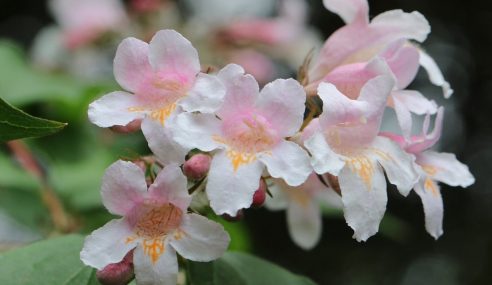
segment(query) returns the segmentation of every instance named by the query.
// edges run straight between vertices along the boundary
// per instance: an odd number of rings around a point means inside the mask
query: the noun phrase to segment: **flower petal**
[[[120,262],[130,250],[132,250],[136,245],[135,243],[127,242],[127,238],[131,236],[133,233],[128,222],[124,219],[119,219],[117,220],[113,220],[109,222],[102,227],[96,230],[86,237],[83,248],[80,254],[80,257],[83,263],[99,270],[110,264]]]
[[[265,206],[268,210],[273,211],[283,210],[287,208],[288,206],[288,197],[284,191],[283,192],[282,187],[284,182],[283,181],[279,181],[279,179],[274,179],[266,181],[271,181],[271,183],[268,183],[268,190],[271,194],[271,196],[267,195],[265,203]]]
[[[188,193],[187,186],[187,180],[178,166],[171,164],[163,168],[158,174],[155,180],[148,190],[149,194],[149,197],[165,203],[170,203],[181,209],[181,211],[186,212],[192,198]]]
[[[408,45],[406,40],[402,39],[389,45],[386,50],[382,52],[381,57],[383,57],[391,69],[397,80],[397,89],[404,89],[412,82],[416,75],[418,71],[419,67],[419,52],[417,48],[412,45]]]
[[[164,253],[160,256],[154,264],[148,255],[146,255],[142,245],[137,246],[134,252],[134,258],[135,274],[138,285],[154,285],[158,284],[169,285],[173,285],[177,283],[178,267],[176,252],[166,241],[164,245]]]
[[[339,15],[343,19],[345,23],[350,23],[356,20],[361,20],[368,23],[369,19],[368,17],[369,13],[369,9],[368,5],[367,0],[323,0],[324,7],[330,11]]]
[[[136,165],[130,162],[119,160],[110,166],[109,166],[105,173],[102,181],[101,192],[103,203],[110,213],[117,215],[125,216],[134,206],[145,198],[147,194],[147,186],[144,173],[142,169]]]
[[[419,174],[415,164],[415,157],[405,152],[398,144],[387,138],[378,136],[372,144],[371,155],[376,160],[382,165],[390,183],[394,184],[402,195],[407,196],[416,183],[418,182]]]
[[[359,241],[365,241],[371,236],[378,232],[379,225],[385,212],[387,202],[386,183],[382,169],[377,163],[371,162],[373,171],[369,184],[357,174],[353,172],[349,166],[343,168],[338,177],[342,195],[342,200],[344,207],[344,215],[348,224],[354,231],[354,237]]]
[[[219,147],[221,145],[214,139],[214,135],[219,137],[221,133],[221,121],[211,114],[200,114],[182,113],[176,117],[175,123],[173,127],[173,134],[174,140],[182,146],[190,149],[197,148],[203,151],[211,151]]]
[[[432,179],[445,183],[451,186],[456,186],[467,187],[471,185],[475,182],[475,178],[470,172],[467,166],[459,161],[457,159],[455,155],[451,153],[440,153],[432,151],[425,151],[417,156],[417,163],[425,168],[425,166],[429,166],[431,170],[431,174]]]
[[[140,112],[133,112],[129,111],[130,108],[138,106],[139,104],[134,95],[120,91],[116,91],[103,96],[89,105],[88,113],[89,119],[92,123],[100,127],[109,127],[117,125],[121,126],[125,126],[134,120],[143,118],[144,114]]]
[[[179,33],[173,30],[161,30],[156,33],[150,42],[149,47],[149,61],[155,71],[164,74],[174,74],[183,80],[188,82],[194,79],[201,69],[197,50],[193,47],[191,43]]]
[[[315,172],[319,174],[329,173],[333,175],[337,176],[340,170],[344,167],[345,163],[342,157],[334,152],[330,147],[321,133],[317,133],[303,143],[311,154],[311,163],[313,167]]]
[[[116,53],[114,60],[114,73],[116,81],[126,90],[135,93],[145,81],[153,75],[153,71],[148,59],[149,49],[149,45],[142,41],[131,37],[123,40],[118,47]]]
[[[188,93],[188,95],[179,101],[179,105],[187,112],[193,112],[212,113],[220,108],[223,102],[226,91],[224,86],[219,79],[215,76],[202,73],[199,73],[196,79],[195,83],[193,87]]]
[[[428,128],[428,123],[430,120],[430,115],[428,114],[426,115],[423,126],[422,134],[418,136],[412,137],[409,143],[405,148],[407,152],[418,154],[432,147],[440,139],[442,131],[444,110],[442,106],[438,110],[437,115],[435,119],[433,132],[427,134]]]
[[[373,18],[370,24],[370,27],[381,32],[385,31],[388,33],[394,33],[399,35],[398,38],[412,39],[420,42],[424,42],[430,32],[430,26],[428,22],[422,14],[416,11],[410,13],[406,13],[401,10],[391,10],[380,14]]]
[[[273,128],[277,130],[280,136],[287,137],[294,135],[300,128],[303,122],[303,118],[305,110],[306,95],[302,86],[294,79],[278,79],[266,85],[261,91],[256,105],[261,115],[266,118]]]
[[[289,186],[297,186],[305,182],[312,170],[307,152],[294,142],[286,141],[285,140],[280,142],[277,146],[270,151],[259,154],[258,159],[265,164],[270,175],[275,178],[283,178]]]
[[[149,118],[143,120],[141,127],[144,135],[148,143],[149,147],[156,156],[158,160],[164,164],[168,164],[172,163],[183,164],[185,160],[185,156],[191,148],[186,148],[174,141],[173,136],[173,131],[171,128],[165,127],[157,121],[153,120]]]
[[[194,214],[189,214],[184,217],[182,224],[171,239],[170,243],[180,255],[187,259],[195,261],[206,262],[214,260],[222,256],[227,249],[230,241],[228,233],[224,230],[223,226],[200,215]]]
[[[249,208],[252,202],[253,195],[259,186],[259,180],[264,168],[261,162],[255,160],[249,163],[241,165],[235,172],[230,158],[226,155],[226,150],[220,150],[213,158],[210,169],[206,189],[207,195],[210,201],[210,205],[216,214],[220,215],[226,213],[232,216],[236,216],[238,210],[245,208]]]
[[[319,241],[321,237],[322,225],[322,220],[319,206],[316,200],[310,199],[306,203],[302,204],[295,201],[290,202],[287,209],[287,223],[290,236],[297,245],[306,250],[312,249]],[[298,191],[302,191],[300,188]]]
[[[443,203],[439,187],[436,182],[430,179],[426,176],[424,176],[415,187],[414,189],[421,199],[423,205],[425,217],[425,226],[428,233],[437,240],[443,233],[442,225],[443,219]]]
[[[442,87],[444,96],[445,98],[449,98],[454,92],[449,83],[445,80],[443,75],[437,64],[430,55],[419,49],[420,53],[420,57],[419,60],[420,64],[427,72],[430,80],[432,84]]]

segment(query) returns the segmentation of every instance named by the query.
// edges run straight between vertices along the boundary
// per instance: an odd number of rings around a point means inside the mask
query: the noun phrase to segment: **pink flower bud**
[[[228,214],[222,214],[221,217],[223,218],[227,221],[232,222],[236,222],[240,220],[244,217],[244,212],[241,208],[236,214],[236,216],[232,216]]]
[[[124,133],[122,134],[128,133],[132,133],[137,131],[140,130],[142,120],[141,119],[137,119],[132,121],[125,126],[115,126],[111,127],[111,130],[118,133]]]
[[[133,255],[133,251],[130,251],[124,258],[121,262],[107,265],[105,268],[96,272],[96,276],[100,283],[104,285],[115,285],[128,284],[132,280],[134,276]]]
[[[260,178],[260,182],[259,187],[255,192],[253,198],[252,207],[261,207],[264,203],[266,198],[266,194],[267,186],[264,180]]]
[[[198,180],[202,178],[206,175],[209,170],[211,162],[211,158],[209,155],[203,154],[196,154],[184,163],[183,170],[184,174],[189,178],[193,180]]]

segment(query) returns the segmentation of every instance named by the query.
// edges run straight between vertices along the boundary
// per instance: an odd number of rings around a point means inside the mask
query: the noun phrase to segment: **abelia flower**
[[[385,173],[391,183],[396,185],[401,194],[406,196],[418,180],[418,176],[413,157],[402,150],[399,145],[387,138],[378,136],[381,120],[386,103],[394,85],[394,81],[390,75],[379,75],[369,80],[360,90],[360,94],[356,100],[349,98],[338,90],[332,83],[321,83],[318,88],[318,93],[323,102],[323,111],[319,118],[312,121],[305,129],[302,136],[305,146],[312,155],[312,164],[316,173],[321,174],[328,173],[338,177],[344,209],[344,214],[348,224],[354,231],[354,236],[358,241],[365,240],[377,232],[379,224],[385,212],[387,200]]]
[[[420,197],[423,205],[425,217],[425,226],[428,233],[437,240],[442,235],[443,231],[442,227],[443,217],[443,203],[438,182],[442,182],[451,186],[456,186],[467,187],[473,184],[475,180],[473,176],[466,165],[457,160],[456,155],[449,153],[440,153],[435,151],[429,150],[441,137],[444,110],[441,106],[437,114],[433,131],[429,133],[428,131],[430,120],[430,115],[426,116],[421,134],[417,136],[408,137],[387,133],[381,133],[386,136],[397,142],[409,153],[415,155],[416,162],[419,166],[420,179],[413,189]]]
[[[108,94],[90,104],[88,113],[90,121],[101,127],[109,127],[117,125],[124,126],[135,120],[142,119],[142,131],[149,142],[151,137],[155,138],[149,146],[165,163],[172,161],[184,162],[184,156],[188,150],[182,149],[170,139],[171,134],[167,125],[172,122],[175,115],[184,111],[214,112],[221,105],[225,92],[224,85],[214,76],[201,73],[198,53],[188,40],[174,30],[160,30],[152,39],[149,44],[134,38],[126,38],[118,47],[114,62],[114,74],[117,81],[127,91],[117,91]]]
[[[223,68],[218,75],[226,86],[227,91],[223,106],[217,111],[216,115],[183,113],[177,117],[175,127],[182,130],[174,133],[174,139],[185,148],[197,148],[203,151],[212,151],[217,149],[211,163],[206,190],[212,209],[219,214],[226,213],[234,217],[239,209],[250,207],[253,195],[259,185],[259,181],[265,167],[272,177],[284,179],[290,186],[297,186],[304,182],[312,170],[310,166],[308,154],[297,144],[286,139],[294,135],[302,125],[306,99],[304,91],[298,82],[292,79],[279,79],[266,85],[259,93],[258,83],[238,65],[230,64]]]
[[[288,230],[293,241],[300,247],[306,250],[312,249],[320,241],[322,230],[322,214],[320,208],[320,203],[333,208],[342,208],[341,197],[329,188],[322,184],[316,174],[312,173],[304,183],[296,187],[290,186],[280,179],[272,179],[272,184],[268,187],[273,197],[268,197],[265,205],[268,209],[273,211],[280,210],[286,210]]]
[[[186,213],[192,197],[187,192],[187,180],[176,165],[167,166],[160,172],[151,186],[147,189],[144,172],[135,164],[119,160],[109,167],[104,175],[101,192],[104,206],[112,213],[123,217],[111,221],[87,237],[80,255],[81,259],[85,264],[100,270],[111,264],[120,262],[128,252],[134,249],[133,260],[137,282],[139,284],[176,284],[178,271],[177,252],[186,259],[197,261],[209,261],[219,258],[227,249],[230,239],[222,226],[199,215]]]

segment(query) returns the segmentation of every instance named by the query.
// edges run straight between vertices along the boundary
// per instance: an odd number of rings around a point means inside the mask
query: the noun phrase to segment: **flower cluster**
[[[125,91],[111,92],[89,105],[89,119],[98,126],[141,129],[157,162],[157,177],[146,178],[143,170],[131,162],[118,161],[108,168],[102,186],[103,202],[110,212],[124,217],[111,222],[88,237],[81,256],[85,263],[99,269],[122,260],[127,253],[134,249],[134,261],[137,281],[141,284],[175,284],[177,270],[176,251],[185,258],[198,261],[208,261],[219,257],[226,249],[229,239],[222,227],[197,214],[187,214],[192,197],[186,189],[187,182],[179,166],[183,165],[194,195],[203,189],[214,212],[219,215],[235,216],[242,210],[252,206],[256,192],[268,185],[269,198],[266,204],[269,209],[286,209],[289,230],[294,241],[303,248],[309,249],[316,245],[321,235],[321,218],[319,202],[343,209],[345,218],[358,241],[364,241],[377,232],[387,204],[386,179],[405,197],[413,190],[421,197],[424,206],[426,230],[436,239],[442,234],[443,205],[437,182],[466,187],[475,181],[466,166],[458,161],[454,155],[428,150],[440,139],[444,109],[417,91],[404,89],[413,81],[420,66],[426,70],[432,83],[442,87],[445,98],[453,93],[436,64],[415,42],[423,42],[431,30],[425,18],[418,12],[406,13],[400,10],[388,11],[369,20],[367,0],[324,0],[326,8],[340,16],[347,24],[330,36],[310,66],[302,66],[299,79],[276,79],[261,88],[256,79],[237,64],[227,65],[214,74],[202,72],[197,51],[188,40],[174,30],[161,30],[147,43],[134,38],[126,38],[118,47],[114,62],[114,76]],[[388,108],[394,110],[402,133],[380,132],[384,111]],[[412,135],[412,128],[414,116],[425,116],[422,134]],[[228,31],[232,35],[245,35],[244,27],[239,25]],[[284,23],[279,19],[271,29],[282,29]],[[433,131],[428,131],[432,116],[436,116]]]

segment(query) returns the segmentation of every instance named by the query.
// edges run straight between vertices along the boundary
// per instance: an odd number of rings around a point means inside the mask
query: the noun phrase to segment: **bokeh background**
[[[439,89],[428,84],[424,75],[420,73],[413,86],[446,106],[446,112],[441,150],[456,153],[459,159],[468,165],[476,178],[476,183],[468,189],[453,188],[441,185],[445,208],[444,234],[437,242],[425,232],[421,202],[413,192],[405,199],[390,189],[388,208],[380,233],[361,244],[351,238],[352,232],[338,212],[327,211],[323,226],[323,237],[319,245],[309,252],[301,250],[292,243],[287,232],[284,212],[269,212],[264,209],[248,210],[243,221],[231,226],[238,238],[233,246],[238,249],[251,251],[258,255],[323,284],[492,284],[492,93],[492,6],[488,0],[379,0],[370,2],[371,17],[390,9],[416,10],[425,15],[432,27],[432,33],[423,46],[436,60],[455,91],[453,98],[447,101],[441,98]],[[123,136],[100,130],[87,123],[85,108],[89,102],[111,86],[94,84],[80,88],[79,83],[60,77],[68,85],[54,90],[59,93],[68,92],[70,96],[86,96],[81,99],[71,100],[49,95],[32,99],[18,98],[14,89],[5,86],[10,82],[0,81],[0,97],[33,114],[71,123],[67,129],[57,135],[26,142],[47,170],[53,187],[59,194],[76,222],[76,231],[88,232],[111,217],[100,208],[97,190],[103,169],[118,157],[146,153],[146,147],[138,134]],[[43,225],[49,228],[49,218],[35,191],[37,182],[18,167],[10,156],[9,149],[2,145],[0,155],[0,237],[7,245],[35,240],[48,234]],[[38,32],[53,21],[44,1],[36,0],[2,1],[0,3],[0,39],[12,41],[19,45],[14,55],[29,51]],[[325,10],[319,0],[310,0],[309,23],[326,37],[343,24],[336,15]],[[0,77],[11,72],[7,62],[11,55],[0,55]],[[30,81],[16,78],[20,84],[29,85]],[[182,12],[186,17],[186,5],[180,3]]]

